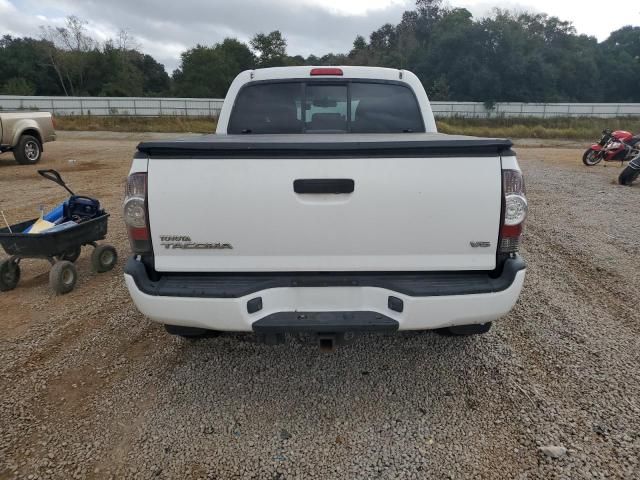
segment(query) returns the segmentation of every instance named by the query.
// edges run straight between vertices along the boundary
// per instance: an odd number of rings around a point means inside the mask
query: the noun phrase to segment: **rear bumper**
[[[518,299],[525,277],[526,265],[520,257],[507,260],[501,276],[494,278],[483,272],[360,274],[339,273],[307,274],[256,274],[252,275],[208,274],[169,274],[153,282],[149,277],[143,264],[131,257],[125,268],[125,282],[138,309],[152,320],[162,323],[226,331],[259,331],[266,326],[272,331],[280,329],[286,331],[300,330],[336,328],[344,317],[344,330],[354,329],[375,330],[424,330],[456,325],[480,324],[495,320],[509,312]],[[332,327],[320,325],[329,321]]]

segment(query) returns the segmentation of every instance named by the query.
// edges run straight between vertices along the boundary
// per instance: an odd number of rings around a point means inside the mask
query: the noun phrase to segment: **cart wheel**
[[[20,277],[20,268],[18,264],[10,259],[0,262],[0,291],[6,291],[13,290],[17,285],[19,281]]]
[[[77,281],[77,271],[74,264],[69,261],[63,260],[55,263],[52,268],[49,275],[49,282],[52,289],[57,294],[65,294],[73,290]]]
[[[79,257],[81,253],[81,246],[78,246],[72,249],[71,249],[56,257],[57,261],[67,260],[65,261],[75,262]]]
[[[93,271],[99,273],[103,273],[113,269],[117,262],[117,251],[112,245],[98,245],[91,254],[91,263]]]

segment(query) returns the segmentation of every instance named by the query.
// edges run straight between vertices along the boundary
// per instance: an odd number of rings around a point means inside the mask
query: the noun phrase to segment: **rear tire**
[[[450,336],[470,336],[484,334],[488,332],[491,328],[493,322],[488,322],[484,324],[455,326],[444,328],[437,330],[438,333]]]
[[[628,165],[623,171],[620,175],[618,181],[620,185],[631,186],[634,181],[640,176],[640,170],[635,169]]]
[[[13,151],[14,158],[18,164],[25,165],[32,165],[36,164],[40,161],[42,154],[42,146],[39,140],[35,137],[31,135],[22,135],[19,140],[17,145]]]
[[[93,271],[97,273],[103,273],[113,269],[117,262],[117,252],[114,246],[108,245],[99,245],[93,250],[91,257],[91,263]]]
[[[185,338],[193,339],[202,337],[207,336],[212,336],[217,332],[201,328],[180,326],[172,325],[165,324],[164,326],[167,333]]]
[[[601,162],[602,159],[600,155],[598,155],[599,152],[590,148],[584,152],[582,160],[583,162],[586,166],[592,166],[596,165]]]
[[[20,279],[20,275],[21,273],[19,265],[15,262],[9,259],[0,262],[0,291],[9,291],[15,289]]]
[[[52,289],[56,294],[61,295],[68,293],[74,289],[78,277],[75,265],[69,261],[63,260],[55,263],[52,268],[49,275],[49,282]]]

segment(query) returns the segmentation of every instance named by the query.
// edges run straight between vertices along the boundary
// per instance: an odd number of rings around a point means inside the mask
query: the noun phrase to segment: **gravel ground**
[[[75,292],[56,298],[48,291],[46,262],[24,261],[21,286],[1,295],[0,378],[0,478],[268,478],[529,478],[640,478],[640,416],[639,321],[637,287],[640,283],[638,250],[640,185],[629,188],[614,185],[619,166],[583,168],[577,146],[555,142],[553,148],[541,148],[539,142],[523,142],[518,148],[532,206],[524,251],[529,267],[525,290],[516,308],[487,335],[473,338],[453,338],[424,333],[364,337],[330,355],[294,342],[275,347],[256,344],[251,335],[229,335],[192,342],[167,336],[161,327],[146,320],[133,308],[121,279],[123,260],[115,271],[100,275],[90,274],[88,251],[78,261],[80,280]],[[42,167],[58,168],[77,190],[98,196],[112,213],[109,239],[125,257],[128,247],[119,212],[123,183],[136,141],[146,135],[63,134],[60,141],[48,146]],[[18,167],[5,155],[0,160],[0,206],[12,221],[33,215],[39,204],[64,192],[36,176],[34,167]]]

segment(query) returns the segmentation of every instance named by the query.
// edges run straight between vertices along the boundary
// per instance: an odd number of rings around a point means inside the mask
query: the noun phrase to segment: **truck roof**
[[[303,78],[312,77],[311,70],[321,70],[328,71],[335,69],[342,71],[342,75],[336,75],[326,74],[317,76],[335,76],[339,78],[354,78],[384,80],[402,80],[407,75],[414,75],[406,70],[378,67],[354,66],[295,66],[293,67],[276,67],[257,69],[250,71],[251,80],[256,81],[284,79]]]

